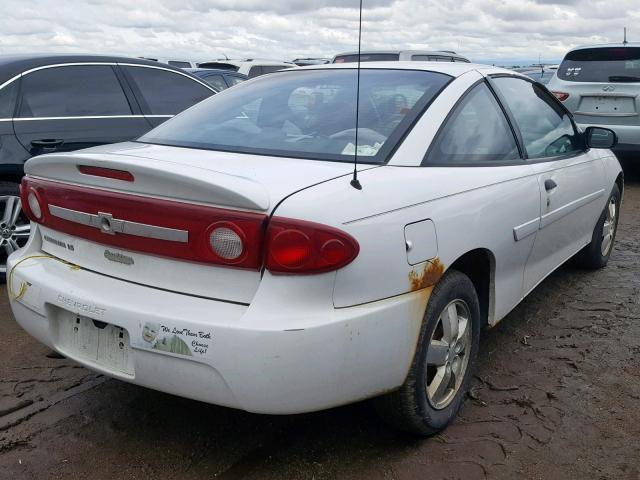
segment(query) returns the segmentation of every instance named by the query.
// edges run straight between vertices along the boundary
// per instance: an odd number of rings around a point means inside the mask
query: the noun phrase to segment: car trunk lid
[[[207,241],[211,224],[246,221],[257,242],[269,216],[284,198],[302,189],[350,173],[353,166],[346,163],[326,162],[236,154],[132,143],[63,154],[53,154],[32,159],[26,164],[27,186],[31,180],[47,209],[47,216],[40,226],[44,251],[86,269],[135,283],[178,292],[249,305],[260,283],[262,252],[251,251],[254,263],[227,265],[212,263]],[[111,231],[106,231],[103,224],[106,220]]]

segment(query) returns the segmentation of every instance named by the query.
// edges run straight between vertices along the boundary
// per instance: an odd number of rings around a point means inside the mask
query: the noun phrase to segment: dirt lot
[[[425,440],[395,433],[379,423],[367,402],[320,413],[285,417],[259,416],[185,400],[98,376],[66,360],[46,357],[48,350],[27,336],[11,318],[3,291],[0,310],[0,478],[25,479],[63,478],[76,479],[152,478],[157,479],[257,478],[440,479],[511,478],[640,480],[640,180],[628,179],[617,242],[608,269],[589,273],[564,266],[544,283],[497,327],[483,334],[479,369],[474,386],[455,423],[441,435]]]

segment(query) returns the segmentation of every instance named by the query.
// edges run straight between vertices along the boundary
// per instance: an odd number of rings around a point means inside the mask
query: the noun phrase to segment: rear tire
[[[480,329],[480,308],[476,290],[468,277],[460,272],[453,270],[446,273],[433,290],[426,309],[413,361],[404,384],[397,390],[374,400],[375,407],[382,419],[396,428],[422,436],[433,435],[445,428],[455,417],[467,393],[472,375],[476,368]],[[451,328],[453,321],[457,321],[457,328]]]
[[[574,258],[574,263],[579,267],[593,270],[602,268],[607,265],[610,256],[613,249],[617,228],[619,216],[621,198],[620,191],[617,185],[614,185],[604,209],[593,231],[591,242],[580,251]]]

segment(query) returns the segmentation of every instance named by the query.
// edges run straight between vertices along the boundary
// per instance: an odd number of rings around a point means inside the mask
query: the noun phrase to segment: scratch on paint
[[[438,257],[426,263],[423,271],[420,274],[413,270],[409,274],[410,291],[415,291],[434,286],[442,276],[444,272],[444,266]]]

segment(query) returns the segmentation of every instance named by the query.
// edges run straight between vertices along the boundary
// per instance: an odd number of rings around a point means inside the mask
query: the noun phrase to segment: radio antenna
[[[359,18],[358,41],[357,75],[356,92],[356,109],[355,132],[355,141],[354,164],[353,176],[351,180],[350,185],[356,189],[361,191],[362,187],[357,177],[358,147],[359,114],[360,86],[361,55],[362,22],[362,0],[359,0]]]

